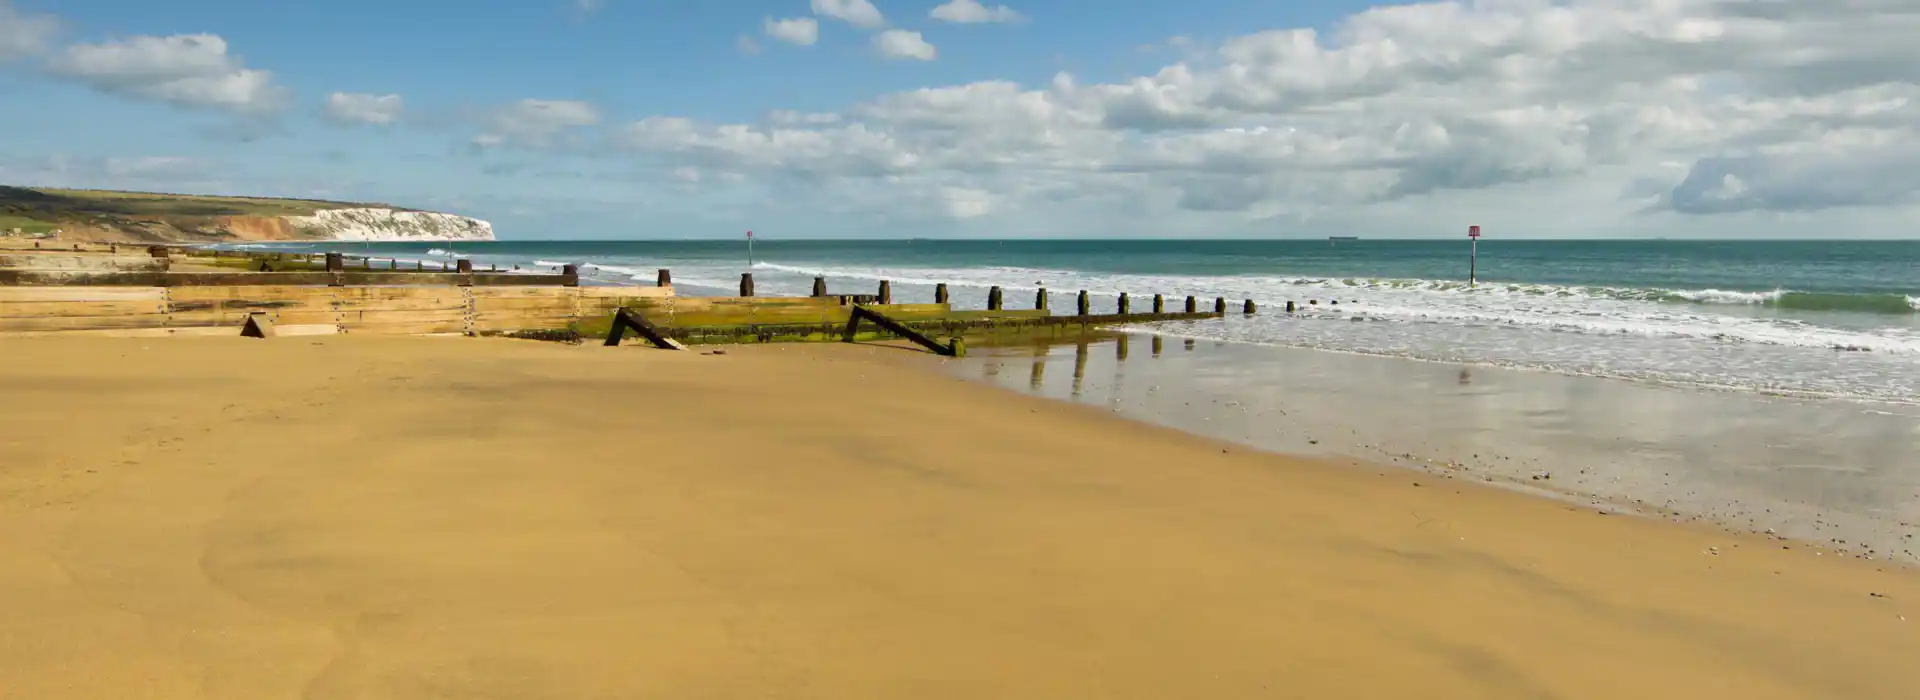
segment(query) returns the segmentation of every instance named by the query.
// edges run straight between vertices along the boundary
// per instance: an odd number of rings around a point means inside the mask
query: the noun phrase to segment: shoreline
[[[1920,432],[1920,415],[1881,411],[1871,404],[1717,392],[1565,374],[1146,334],[1133,331],[1131,354],[1116,340],[982,349],[954,373],[1026,394],[1096,406],[1122,416],[1284,454],[1345,457],[1462,480],[1496,484],[1601,510],[1632,511],[1659,518],[1827,546],[1863,558],[1920,564],[1912,546],[1920,531],[1920,509],[1907,496],[1920,492],[1920,475],[1902,458]]]
[[[1269,453],[953,377],[950,363],[889,346],[753,345],[705,355],[493,339],[329,336],[316,338],[0,339],[0,441],[11,458],[0,479],[0,687],[28,698],[468,697],[505,691],[520,697],[1083,697],[1125,691],[1141,697],[1245,697],[1285,690],[1317,697],[1526,698],[1907,698],[1919,684],[1920,573],[1770,540],[1647,519],[1597,516],[1581,507],[1392,467]]]

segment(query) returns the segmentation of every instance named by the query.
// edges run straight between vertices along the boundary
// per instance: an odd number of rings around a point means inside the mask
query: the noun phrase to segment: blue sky
[[[945,0],[599,0],[518,0],[460,12],[439,3],[0,0],[0,183],[364,199],[481,216],[512,238],[736,236],[742,227],[795,236],[1190,236],[1455,235],[1466,220],[1529,236],[1805,236],[1811,225],[1864,237],[1909,237],[1920,219],[1915,75],[1917,16],[1893,3],[1722,3],[1705,0],[1494,0],[1375,6],[1355,2],[966,0],[936,13]],[[791,20],[784,41],[768,21]]]

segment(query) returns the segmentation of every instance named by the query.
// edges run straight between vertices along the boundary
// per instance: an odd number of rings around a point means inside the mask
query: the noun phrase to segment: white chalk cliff
[[[495,238],[490,222],[449,214],[429,212],[399,211],[383,208],[322,209],[311,216],[295,216],[285,217],[289,223],[309,237],[346,241],[490,241]]]

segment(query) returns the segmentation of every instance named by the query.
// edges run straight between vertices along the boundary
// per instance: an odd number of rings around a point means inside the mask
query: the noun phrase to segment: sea
[[[1071,309],[1075,292],[1089,291],[1096,311],[1111,311],[1124,291],[1141,310],[1153,294],[1227,299],[1236,312],[1250,298],[1261,312],[1230,322],[1172,322],[1127,329],[1135,332],[1248,346],[1283,347],[1595,377],[1690,388],[1911,406],[1920,405],[1920,241],[1481,240],[1474,252],[1465,240],[935,240],[753,241],[664,241],[507,241],[480,243],[342,243],[278,245],[274,248],[433,261],[457,257],[528,272],[579,263],[586,281],[598,284],[653,284],[658,269],[668,269],[683,293],[731,294],[749,271],[762,295],[805,295],[817,276],[827,278],[831,291],[868,293],[888,279],[899,301],[931,300],[935,283],[949,283],[956,306],[983,308],[988,287],[1003,287],[1010,307],[1030,306],[1038,289],[1049,289],[1054,309]],[[1299,312],[1281,313],[1290,300]]]

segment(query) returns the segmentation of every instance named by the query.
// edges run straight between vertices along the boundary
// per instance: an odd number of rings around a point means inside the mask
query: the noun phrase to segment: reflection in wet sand
[[[1163,355],[1163,337],[1149,336],[1153,361],[1129,362],[1127,340],[1114,340],[1114,354],[1092,353],[1086,342],[1067,347],[987,350],[1002,357],[1032,352],[1028,391],[1110,408],[1119,414],[1280,452],[1341,455],[1538,489],[1654,512],[1674,513],[1841,546],[1858,546],[1861,553],[1919,561],[1909,550],[1920,529],[1920,468],[1920,408],[1792,399],[1734,392],[1708,392],[1595,378],[1228,343],[1205,351]],[[1046,364],[1073,361],[1071,387],[1046,387]],[[984,355],[964,361],[993,368],[1000,360]],[[996,369],[985,372],[987,381],[1007,385]]]
[[[1077,399],[1081,397],[1089,351],[1089,344],[1083,340],[1076,345],[1072,389],[1072,396]]]
[[[1046,362],[1047,355],[1045,346],[1035,346],[1029,381],[1030,388],[1037,391],[1044,387]]]

